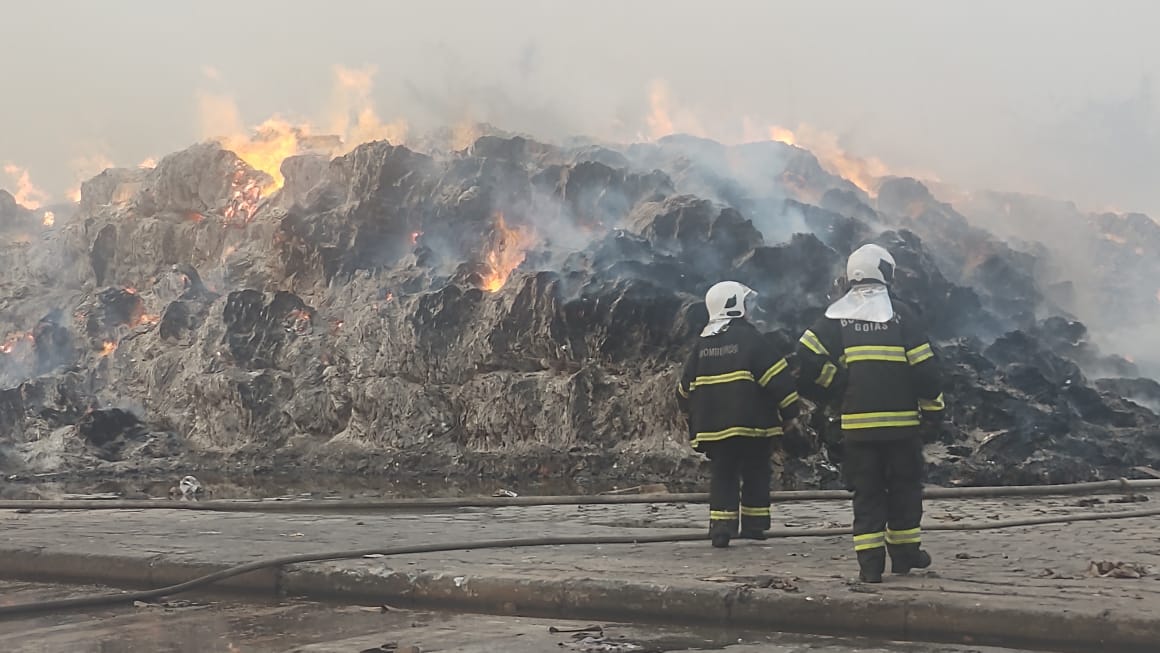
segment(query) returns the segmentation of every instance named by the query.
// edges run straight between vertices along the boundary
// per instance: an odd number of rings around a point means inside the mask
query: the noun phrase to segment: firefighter
[[[713,547],[728,547],[731,538],[764,539],[770,524],[773,438],[783,433],[783,425],[790,428],[799,408],[795,382],[785,359],[777,354],[746,316],[752,312],[757,292],[736,281],[723,281],[711,287],[704,298],[710,319],[693,348],[677,387],[678,403],[688,419],[690,439],[695,450],[709,456],[711,476],[709,534]]]
[[[899,301],[892,301],[889,288],[895,274],[895,260],[885,248],[871,244],[858,249],[848,258],[846,274],[848,289],[800,339],[797,349],[799,365],[798,388],[803,397],[820,402],[839,399],[844,443],[844,475],[853,492],[853,538],[862,582],[881,583],[888,553],[895,575],[930,566],[931,556],[921,548],[923,457],[923,425],[941,421],[945,409],[937,358],[914,312]]]

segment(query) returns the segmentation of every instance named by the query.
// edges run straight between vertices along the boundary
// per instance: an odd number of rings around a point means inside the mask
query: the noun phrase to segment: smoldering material
[[[654,145],[557,147],[511,136],[488,135],[463,151],[423,154],[382,141],[364,145],[335,160],[294,157],[283,164],[284,188],[261,198],[237,191],[269,180],[217,145],[199,145],[166,157],[153,170],[109,171],[86,183],[78,213],[59,217],[51,230],[20,223],[30,238],[0,246],[0,279],[7,290],[0,330],[21,335],[47,320],[59,330],[47,369],[0,358],[0,421],[7,471],[167,469],[227,459],[251,469],[318,469],[511,478],[567,476],[596,484],[661,479],[676,484],[697,479],[672,395],[689,342],[708,320],[701,298],[711,283],[730,277],[755,289],[770,343],[788,352],[798,334],[826,308],[848,252],[870,240],[889,248],[898,264],[894,296],[919,308],[948,366],[951,420],[935,438],[933,481],[1040,482],[1106,477],[1156,460],[1158,416],[1119,394],[1145,395],[1138,385],[1112,380],[1093,383],[1086,370],[1132,379],[1140,369],[1076,336],[1085,328],[1042,290],[1037,257],[973,226],[912,179],[886,180],[875,199],[822,169],[807,151],[772,142],[744,147],[744,156],[763,163],[760,171],[735,176],[710,155],[689,167],[691,147],[718,151],[719,144],[666,139]],[[799,459],[785,462],[787,485],[837,486],[841,448],[820,411],[811,423],[817,433]]]

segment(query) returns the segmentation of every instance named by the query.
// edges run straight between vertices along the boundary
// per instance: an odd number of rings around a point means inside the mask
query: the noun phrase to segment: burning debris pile
[[[685,351],[706,319],[701,294],[718,279],[735,278],[758,290],[771,341],[786,349],[825,306],[846,254],[866,239],[888,246],[900,265],[897,294],[925,311],[952,380],[952,416],[932,447],[934,480],[946,483],[1067,481],[1119,474],[1160,459],[1160,385],[1143,379],[1131,361],[1103,353],[1088,341],[1086,329],[1043,292],[1035,248],[1015,248],[972,224],[911,179],[884,180],[875,195],[828,173],[808,151],[775,141],[734,147],[682,136],[629,147],[554,147],[514,136],[483,135],[465,150],[425,154],[377,140],[333,160],[310,153],[285,159],[275,179],[217,145],[203,144],[166,157],[151,169],[109,170],[84,184],[78,210],[48,226],[0,192],[0,232],[33,230],[34,239],[7,240],[0,252],[0,459],[7,472],[165,470],[229,462],[242,469],[348,470],[408,478],[484,475],[524,484],[560,477],[596,485],[659,480],[678,486],[699,474],[671,395]],[[842,447],[820,410],[811,421],[817,437],[795,443],[784,484],[835,486]]]

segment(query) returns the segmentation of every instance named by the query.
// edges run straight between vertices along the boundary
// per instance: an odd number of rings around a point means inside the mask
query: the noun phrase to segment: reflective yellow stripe
[[[755,381],[752,372],[745,370],[738,371],[716,375],[700,376],[696,377],[690,385],[690,391],[700,386],[727,383],[739,381]]]
[[[775,427],[763,429],[748,427],[733,427],[722,431],[712,432],[706,432],[698,433],[694,439],[694,443],[721,440],[730,437],[738,436],[749,437],[768,437],[782,434],[782,427]]]
[[[685,398],[689,398],[689,393],[685,390],[683,386],[683,382],[678,382],[677,386],[678,392],[681,396]]]
[[[799,394],[795,391],[786,396],[779,404],[779,408],[783,409],[788,407],[799,400]]]
[[[710,521],[727,521],[738,520],[738,511],[722,511],[710,510]]]
[[[740,513],[742,516],[761,517],[767,517],[771,515],[771,509],[768,507],[754,507],[740,506]]]
[[[762,387],[766,387],[774,377],[787,369],[788,365],[785,359],[783,358],[770,367],[761,377],[758,382]]]
[[[845,348],[844,356],[847,363],[867,361],[908,362],[905,348],[898,346],[854,346]]]
[[[816,354],[828,357],[829,353],[818,337],[810,330],[806,330],[799,340],[800,343]]]
[[[877,532],[868,534],[854,535],[853,538],[855,551],[867,550],[881,548],[885,546],[885,532]]]
[[[885,541],[889,544],[910,544],[921,543],[921,527],[903,530],[892,530],[888,528],[885,534]]]
[[[919,414],[917,410],[911,411],[879,412],[850,414],[842,414],[841,419],[841,427],[848,430],[887,427],[897,427],[916,426],[920,424]]]
[[[918,405],[921,410],[925,412],[937,412],[945,409],[945,403],[943,394],[941,393],[933,400],[919,399]]]
[[[815,381],[816,384],[823,388],[829,388],[833,381],[837,371],[837,367],[831,362],[827,361],[823,366],[819,375]]]
[[[906,356],[910,365],[916,365],[928,359],[933,358],[934,354],[930,344],[928,342],[906,351]]]

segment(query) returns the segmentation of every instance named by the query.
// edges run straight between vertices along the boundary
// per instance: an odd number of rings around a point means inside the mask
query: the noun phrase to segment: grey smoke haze
[[[378,67],[372,99],[383,121],[405,117],[415,130],[471,118],[553,139],[578,133],[621,138],[648,133],[649,84],[658,79],[666,81],[676,128],[699,125],[708,136],[740,140],[744,124],[797,126],[802,123],[836,134],[850,153],[879,158],[894,169],[929,171],[954,184],[1029,192],[1074,200],[1084,207],[1160,212],[1160,107],[1148,80],[1160,70],[1160,5],[1146,0],[1120,1],[833,2],[593,0],[585,2],[431,0],[318,2],[204,0],[184,3],[139,0],[93,3],[42,0],[5,3],[0,29],[0,162],[27,167],[34,182],[59,198],[99,156],[125,166],[179,149],[201,138],[196,95],[199,90],[232,95],[247,125],[276,114],[315,119],[327,111],[335,65]],[[12,188],[11,179],[0,174],[0,187]]]

